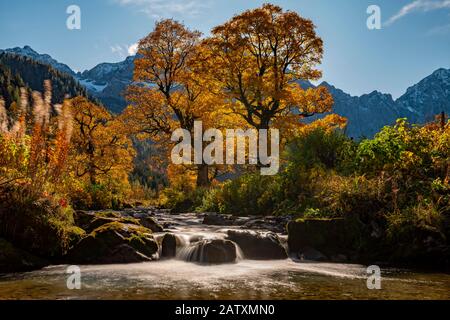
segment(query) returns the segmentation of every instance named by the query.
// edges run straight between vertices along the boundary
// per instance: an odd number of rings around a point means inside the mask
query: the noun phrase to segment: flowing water
[[[135,264],[88,266],[80,266],[82,286],[81,290],[68,290],[67,285],[67,265],[53,266],[38,271],[0,276],[0,299],[422,299],[450,299],[450,274],[422,273],[397,269],[382,269],[382,290],[368,290],[366,266],[350,264],[299,262],[291,260],[253,261],[245,259],[239,251],[237,263],[218,265],[204,265],[183,261],[183,250],[175,259]],[[188,247],[188,243],[194,240],[223,238],[227,228],[202,225],[200,219],[194,215],[187,214],[176,216],[158,215],[158,221],[173,223],[169,228]],[[161,238],[163,234],[157,234],[155,238]]]

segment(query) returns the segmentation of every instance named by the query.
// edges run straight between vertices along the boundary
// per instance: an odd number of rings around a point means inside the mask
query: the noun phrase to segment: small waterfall
[[[190,245],[183,248],[177,253],[176,258],[184,261],[191,262],[204,262],[204,256],[203,252],[204,250],[204,246],[197,242],[198,243],[190,244]]]
[[[157,238],[158,246],[158,252],[160,257],[171,258],[175,257],[178,252],[189,245],[190,241],[188,235],[169,233],[165,233],[167,234],[162,235]]]
[[[188,246],[183,248],[177,253],[176,258],[188,262],[196,262],[206,264],[211,264],[232,263],[240,261],[244,258],[242,251],[237,244],[231,241],[222,239],[206,239],[193,243]]]
[[[243,252],[239,245],[234,242],[233,243],[235,244],[236,248],[236,253],[237,257],[236,259],[237,261],[241,261],[245,259],[244,253]]]

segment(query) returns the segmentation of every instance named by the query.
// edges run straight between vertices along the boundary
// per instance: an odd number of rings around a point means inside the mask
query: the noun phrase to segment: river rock
[[[75,225],[85,230],[91,223],[96,217],[94,213],[93,212],[77,210],[78,211],[75,211],[73,216]]]
[[[95,212],[81,211],[77,211],[74,216],[75,224],[84,230],[89,233],[98,228],[109,223],[115,222],[127,224],[140,224],[140,221],[130,216],[124,212],[121,213],[112,211],[103,211]]]
[[[240,224],[243,229],[262,230],[268,230],[277,233],[281,233],[286,234],[286,226],[289,220],[289,217],[274,217],[276,216],[259,217],[251,217],[247,219],[244,223]],[[235,225],[239,225],[236,222]]]
[[[353,253],[357,246],[361,237],[361,230],[355,221],[336,218],[338,219],[301,219],[289,222],[288,227],[288,242],[289,252],[295,255],[299,255],[307,248],[313,248],[330,257],[342,254],[348,255]]]
[[[208,225],[226,226],[233,225],[233,221],[230,217],[223,215],[222,215],[215,213],[206,213],[203,220],[203,224]]]
[[[164,229],[157,221],[154,217],[148,216],[143,216],[139,218],[139,221],[141,225],[153,231],[154,232],[162,232]]]
[[[152,258],[144,255],[131,246],[126,244],[122,244],[112,249],[108,257],[104,261],[104,263],[126,263],[139,262],[152,261]]]
[[[161,256],[165,258],[172,258],[176,256],[177,248],[181,246],[182,244],[176,235],[171,233],[166,233],[163,237],[161,245]]]
[[[42,268],[50,264],[45,260],[35,256],[25,251],[15,247],[10,243],[4,239],[0,239],[0,273],[21,272],[30,271]]]
[[[74,263],[90,263],[97,264],[120,263],[131,263],[152,260],[154,256],[158,251],[158,246],[152,235],[152,231],[142,226],[122,223],[118,222],[111,222],[100,227],[91,232],[88,236],[82,239],[67,255],[67,260]]]
[[[241,249],[245,258],[257,260],[269,260],[286,259],[287,255],[286,251],[277,235],[272,232],[267,232],[267,233],[251,231],[229,230],[227,233],[227,239],[236,243]]]
[[[209,264],[215,264],[232,263],[236,261],[237,257],[237,249],[235,243],[228,240],[215,239],[213,240],[204,240],[191,245],[191,246],[183,249],[181,256],[184,260],[192,262],[197,262]]]
[[[309,247],[304,247],[299,253],[299,257],[301,260],[314,261],[327,261],[328,259],[329,258],[319,251],[313,248]]]

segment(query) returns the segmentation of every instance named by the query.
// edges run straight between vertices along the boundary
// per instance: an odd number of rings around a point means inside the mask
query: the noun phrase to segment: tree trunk
[[[197,179],[196,183],[197,187],[208,187],[210,184],[208,173],[208,165],[206,164],[201,164],[197,165]]]
[[[268,137],[269,139],[269,124],[270,120],[266,118],[262,118],[261,121],[260,125],[255,128],[259,131],[257,133],[258,142],[258,146],[257,163],[256,167],[259,169],[265,167],[269,166],[268,165],[264,165],[261,161],[260,156],[260,151],[259,151],[261,147],[260,142],[260,130],[267,130],[268,132],[267,138]],[[267,150],[269,155],[271,151],[270,149],[271,145],[270,143],[270,139],[266,140],[266,144]]]

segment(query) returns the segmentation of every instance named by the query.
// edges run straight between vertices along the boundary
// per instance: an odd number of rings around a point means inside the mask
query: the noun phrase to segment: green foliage
[[[213,189],[208,192],[203,199],[202,204],[197,211],[216,211],[221,213],[232,214],[240,216],[253,215],[267,215],[274,211],[275,207],[272,206],[274,198],[278,195],[277,184],[272,182],[272,177],[262,176],[258,174],[246,174],[234,180],[227,181],[217,189]]]
[[[172,210],[174,212],[193,212],[201,205],[206,193],[208,192],[208,189],[202,188],[198,188],[192,189],[188,188],[182,189],[174,187],[170,187],[164,189],[161,193],[159,199],[159,205]]]
[[[369,239],[361,239],[359,246],[364,249],[384,252],[383,256],[392,255],[393,259],[407,255],[415,256],[448,246],[450,217],[450,123],[443,128],[433,122],[422,127],[409,125],[404,119],[400,119],[395,126],[383,128],[373,139],[366,139],[357,144],[336,132],[331,133],[318,129],[293,139],[288,145],[284,154],[282,171],[277,176],[263,177],[258,173],[245,175],[222,184],[206,193],[199,210],[241,215],[258,214],[292,214],[301,219],[345,218],[365,228],[363,234],[371,234],[375,230],[378,237],[376,243]]]
[[[426,235],[436,235],[440,238],[445,241],[445,235],[442,230],[444,218],[443,212],[435,204],[424,201],[400,211],[396,211],[387,215],[388,225],[387,233],[389,238],[392,242],[398,241],[403,243],[409,241],[413,243],[419,234]]]
[[[307,219],[317,219],[322,218],[327,216],[324,212],[319,209],[313,208],[307,208],[304,212],[303,216]]]
[[[12,106],[17,105],[20,100],[20,89],[25,87],[24,81],[22,79],[19,74],[13,74],[7,66],[2,64],[0,59],[0,95],[5,101],[5,105],[12,109],[11,105]]]
[[[207,193],[199,210],[215,211],[223,213],[240,215],[298,214],[310,208],[323,208],[327,195],[322,195],[324,184],[329,179],[328,174],[335,170],[347,171],[350,166],[350,158],[356,147],[354,143],[339,132],[329,133],[319,128],[307,134],[297,137],[289,143],[284,154],[284,167],[278,176],[262,176],[258,173],[244,175],[236,179],[223,183],[218,189],[214,189]]]
[[[36,193],[32,191],[32,186],[24,186],[20,187],[12,186],[4,190],[0,196],[0,201],[2,205],[0,208],[0,234],[5,238],[21,248],[43,257],[60,257],[82,236],[83,231],[73,225],[73,212],[71,208],[63,205],[64,199],[49,195],[38,197]]]
[[[75,192],[71,196],[71,201],[74,208],[82,210],[99,210],[107,208],[114,209],[122,209],[124,196],[123,192],[121,192],[120,188],[116,188],[112,185],[99,184],[93,185],[87,184],[82,187]]]
[[[287,145],[286,155],[287,161],[291,164],[308,169],[316,167],[327,169],[340,169],[344,170],[349,165],[348,161],[353,155],[356,148],[356,144],[342,133],[338,131],[330,133],[321,128],[318,128],[309,133],[296,138]]]

